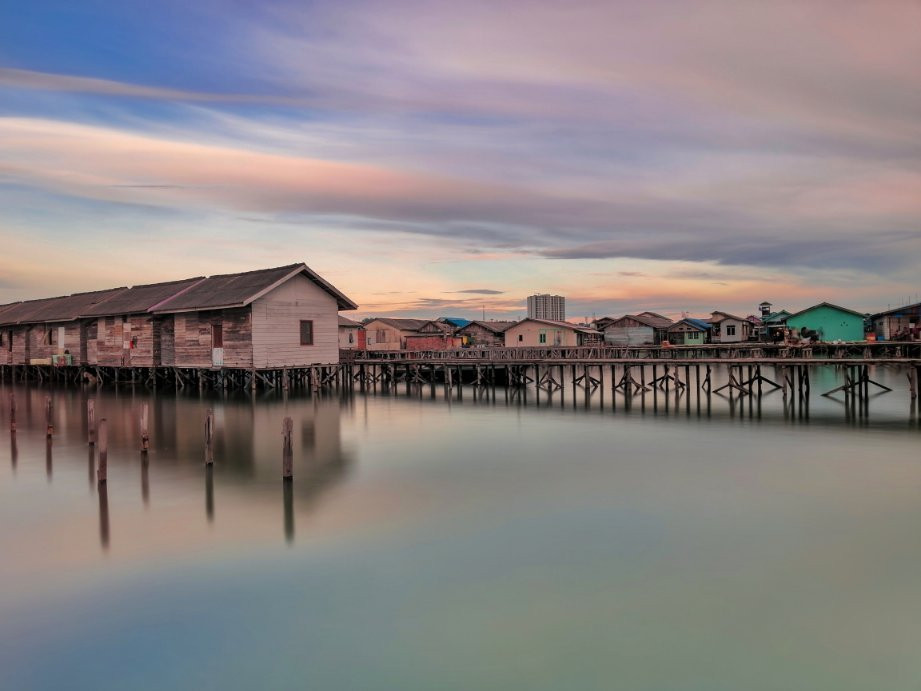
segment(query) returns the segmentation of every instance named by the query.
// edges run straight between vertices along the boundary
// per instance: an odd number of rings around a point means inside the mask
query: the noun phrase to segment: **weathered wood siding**
[[[176,353],[175,346],[175,320],[174,315],[168,315],[156,318],[160,327],[155,333],[155,338],[159,339],[160,364],[164,366],[174,366]]]
[[[125,366],[146,367],[153,366],[153,330],[151,317],[144,315],[120,316],[100,318],[97,322],[96,355],[96,364],[103,366]]]
[[[252,326],[250,307],[225,310],[178,313],[173,316],[174,322],[174,347],[173,365],[180,367],[211,367],[213,362],[212,357],[212,325],[221,325],[223,337],[223,366],[231,368],[251,368],[253,363]]]
[[[253,365],[257,368],[339,363],[338,329],[338,307],[335,298],[304,276],[298,275],[252,303],[252,329]],[[313,346],[300,346],[300,320],[313,320]]]
[[[468,337],[471,345],[482,346],[496,346],[501,347],[505,345],[505,338],[503,333],[497,334],[477,323],[472,323],[460,330],[459,329],[458,334]]]

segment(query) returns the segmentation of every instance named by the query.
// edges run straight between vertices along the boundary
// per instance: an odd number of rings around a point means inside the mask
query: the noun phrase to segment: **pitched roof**
[[[422,326],[431,322],[432,320],[408,318],[399,318],[379,317],[373,319],[366,323],[366,326],[374,322],[379,322],[397,329],[407,331],[416,331]]]
[[[118,288],[22,302],[0,313],[0,323],[9,325],[14,324],[29,324],[72,321],[76,319],[93,306],[126,290],[125,287]]]
[[[712,324],[706,320],[694,318],[686,317],[672,324],[673,327],[683,323],[687,324],[702,331],[706,331],[712,329]]]
[[[106,316],[144,313],[202,281],[205,277],[197,277],[175,281],[135,286],[125,290],[102,302],[95,304],[83,312],[80,316]]]
[[[782,323],[788,317],[792,314],[785,310],[778,310],[780,311],[773,312],[769,314],[763,318],[762,323],[767,324],[778,323]]]
[[[458,329],[458,333],[464,331],[473,326],[479,326],[488,330],[495,334],[500,334],[516,323],[515,321],[501,321],[497,320],[491,321],[486,321],[474,320],[465,326]]]
[[[441,321],[445,322],[451,325],[456,328],[462,328],[470,324],[471,320],[466,319],[462,318],[446,317],[442,317]]]
[[[801,315],[805,313],[821,307],[826,307],[845,312],[864,318],[867,316],[865,314],[827,302],[822,302],[789,315],[788,319],[794,317]]]
[[[338,327],[358,328],[362,328],[364,326],[359,323],[345,317],[341,315],[338,315]]]
[[[201,281],[189,289],[157,306],[152,312],[174,312],[239,307],[247,305],[281,284],[299,274],[304,275],[336,299],[340,310],[357,309],[357,305],[301,262],[285,266],[246,272],[213,276]]]
[[[873,320],[884,316],[898,314],[908,312],[912,314],[916,314],[921,313],[921,303],[916,303],[907,305],[877,313],[872,316]]]
[[[642,317],[650,321],[655,323],[650,325],[661,327],[666,327],[672,324],[674,322],[661,314],[648,311],[645,311],[633,316],[638,318]]]
[[[720,322],[726,319],[731,319],[742,322],[749,321],[745,318],[741,317],[728,313],[720,311],[713,311],[709,320],[711,324],[715,324]],[[718,318],[714,315],[723,315]]]
[[[604,328],[610,327],[612,325],[625,319],[631,319],[644,325],[653,328],[666,328],[672,324],[672,321],[660,315],[656,315],[648,312],[634,315],[629,314],[613,320],[607,324]]]

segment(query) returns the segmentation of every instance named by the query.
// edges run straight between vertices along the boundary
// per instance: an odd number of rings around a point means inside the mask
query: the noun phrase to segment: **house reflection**
[[[107,483],[103,482],[98,485],[99,509],[100,541],[103,549],[108,550],[110,538],[109,529],[109,511],[107,489]]]

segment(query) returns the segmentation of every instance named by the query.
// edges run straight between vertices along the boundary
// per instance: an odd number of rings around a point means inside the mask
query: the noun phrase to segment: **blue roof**
[[[708,330],[712,328],[711,324],[703,320],[694,318],[685,318],[680,321],[688,323],[702,330]]]
[[[442,317],[442,320],[458,328],[462,328],[470,324],[472,320],[460,318]]]

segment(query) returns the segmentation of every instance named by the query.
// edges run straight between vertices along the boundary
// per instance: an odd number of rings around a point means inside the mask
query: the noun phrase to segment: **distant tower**
[[[760,312],[762,318],[766,317],[772,313],[772,304],[768,302],[762,302],[759,306]]]
[[[565,321],[565,297],[557,295],[538,294],[527,297],[527,303],[528,317],[534,319],[543,319],[557,321]]]

